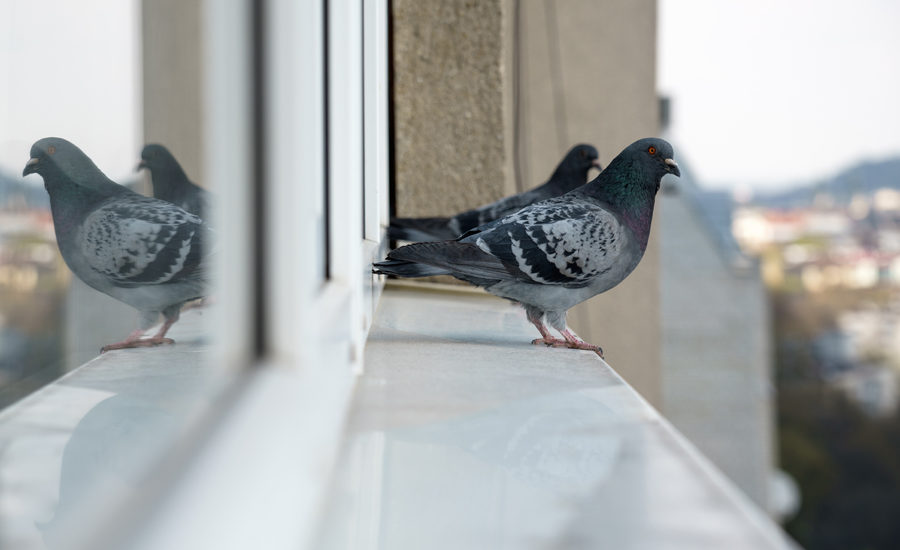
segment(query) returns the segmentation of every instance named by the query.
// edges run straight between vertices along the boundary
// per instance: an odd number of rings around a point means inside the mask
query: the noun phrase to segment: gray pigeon
[[[490,293],[521,303],[530,322],[536,326],[542,337],[532,343],[595,351],[602,356],[601,348],[583,341],[566,324],[566,312],[573,306],[617,285],[636,267],[643,255],[648,241],[655,199],[662,177],[669,173],[680,176],[671,145],[662,139],[647,138],[635,142],[622,151],[594,180],[564,195],[527,206],[515,213],[467,232],[456,240],[410,244],[390,252],[386,260],[374,264],[374,272],[404,277],[450,275],[484,288]],[[553,338],[546,325],[558,330],[563,338]]]
[[[585,144],[580,144],[572,148],[565,156],[547,182],[535,188],[450,217],[393,218],[388,229],[388,236],[393,239],[419,242],[449,240],[454,239],[467,231],[515,212],[524,207],[536,202],[561,195],[585,184],[590,167],[602,168],[598,160],[599,155],[595,147]]]
[[[210,193],[203,188],[191,182],[177,160],[163,145],[155,144],[149,144],[143,148],[138,169],[146,168],[150,171],[153,187],[153,196],[158,199],[164,200],[174,204],[206,221],[210,202]]]
[[[141,314],[141,327],[121,342],[104,346],[101,351],[173,343],[165,334],[178,319],[182,303],[205,296],[207,277],[203,257],[206,228],[200,218],[168,202],[140,195],[108,179],[81,150],[65,139],[50,137],[36,141],[22,175],[37,173],[42,176],[49,196],[58,246],[67,266],[86,284],[138,309]],[[163,314],[164,322],[154,337],[140,338],[156,321]]]

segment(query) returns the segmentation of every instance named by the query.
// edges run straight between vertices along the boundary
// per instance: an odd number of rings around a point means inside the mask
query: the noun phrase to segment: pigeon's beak
[[[594,159],[591,164],[594,167],[602,171],[602,166],[599,160],[600,159]]]
[[[26,164],[22,174],[24,178],[27,174],[36,173],[37,169],[37,165],[39,162],[39,158],[30,158]]]
[[[147,166],[144,160],[142,159],[138,164],[135,169],[136,172],[141,170],[142,169],[147,168]]]
[[[672,158],[668,158],[664,160],[664,161],[667,166],[667,171],[679,177],[681,176],[680,170],[678,165]]]

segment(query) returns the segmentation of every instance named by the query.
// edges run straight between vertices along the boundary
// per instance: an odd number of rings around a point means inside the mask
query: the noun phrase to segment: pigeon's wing
[[[478,209],[479,217],[477,225],[481,225],[498,219],[515,212],[524,207],[537,200],[532,193],[526,192],[506,197],[495,202]]]
[[[483,281],[491,281],[508,280],[523,277],[514,266],[510,266],[474,244],[455,241],[442,241],[411,244],[391,251],[386,262],[379,262],[374,265],[379,272],[409,277],[415,277],[442,274],[450,274],[458,277]]]
[[[505,264],[514,266],[533,283],[579,287],[587,286],[594,278],[610,271],[625,245],[622,224],[615,215],[597,203],[568,199],[549,199],[470,232],[463,240],[473,242]]]
[[[500,199],[492,203],[473,209],[462,212],[450,218],[439,217],[423,218],[392,218],[388,231],[388,237],[396,239],[420,242],[449,240],[454,239],[471,230],[515,212],[526,206],[551,196],[545,191],[546,184],[538,188]]]
[[[109,199],[88,215],[81,227],[81,248],[89,266],[115,285],[125,287],[171,283],[203,277],[202,257],[205,231],[200,218],[166,202],[141,196],[125,197],[120,196]]]
[[[453,219],[458,229],[457,236],[483,225],[497,220],[503,217],[516,212],[522,208],[546,198],[541,192],[543,186],[535,189],[500,199],[494,202],[475,209],[458,214]]]

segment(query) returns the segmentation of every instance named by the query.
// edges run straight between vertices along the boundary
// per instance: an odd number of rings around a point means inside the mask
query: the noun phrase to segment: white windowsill
[[[518,307],[469,288],[390,284],[382,294],[365,353],[365,373],[357,380],[348,418],[342,414],[355,381],[349,373],[264,364],[242,379],[228,409],[174,483],[174,491],[150,500],[124,534],[130,548],[245,548],[259,543],[268,548],[364,549],[637,548],[732,549],[793,548],[779,528],[751,503],[604,362],[592,353],[530,346],[534,331]],[[202,312],[192,311],[172,328],[178,346],[107,353],[0,412],[0,440],[8,443],[0,478],[27,481],[5,487],[5,498],[39,499],[47,514],[5,526],[22,529],[22,537],[39,537],[33,521],[49,521],[63,504],[67,475],[76,480],[99,474],[101,483],[131,484],[109,465],[147,458],[159,450],[159,437],[178,439],[189,420],[220,406],[214,397],[236,379],[197,359],[207,350],[199,328]],[[74,464],[62,454],[66,444],[83,450],[110,449],[113,460],[101,453],[97,461]],[[612,357],[616,342],[600,342]],[[122,440],[123,425],[132,439]],[[342,444],[339,426],[346,420]]]
[[[366,549],[635,548],[734,549],[793,548],[793,543],[602,360],[590,352],[532,347],[529,343],[536,334],[519,307],[483,294],[463,291],[430,291],[421,286],[389,285],[383,294],[366,349],[366,369],[358,384],[316,549]],[[616,342],[601,342],[613,356]]]

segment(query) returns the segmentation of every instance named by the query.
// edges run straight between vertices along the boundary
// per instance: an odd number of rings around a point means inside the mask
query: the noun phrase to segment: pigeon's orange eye
[[[52,155],[56,152],[55,146],[49,146],[47,150],[48,154]]]
[[[656,151],[656,148],[652,146],[648,149],[649,154],[654,155],[655,155]]]

